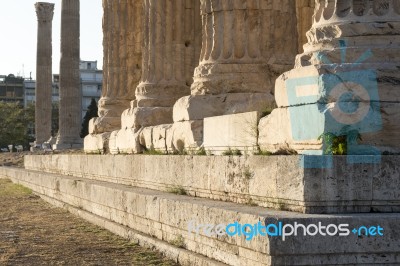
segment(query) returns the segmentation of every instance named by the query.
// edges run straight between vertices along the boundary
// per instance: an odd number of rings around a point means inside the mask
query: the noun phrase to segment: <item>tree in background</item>
[[[21,105],[17,103],[9,103],[0,101],[0,148],[6,147],[9,145],[22,145],[26,148],[29,147],[29,142],[34,141],[34,136],[31,134],[29,134],[29,129],[34,122],[34,106],[28,106],[25,110]]]
[[[25,109],[25,114],[27,131],[28,139],[32,140],[29,142],[33,142],[35,139],[35,104],[33,103],[29,103]]]
[[[83,138],[87,136],[89,134],[88,129],[90,119],[95,118],[93,117],[98,117],[98,109],[97,104],[94,98],[92,98],[91,101],[90,106],[89,104],[88,109],[83,119],[82,128],[80,133],[80,137]]]

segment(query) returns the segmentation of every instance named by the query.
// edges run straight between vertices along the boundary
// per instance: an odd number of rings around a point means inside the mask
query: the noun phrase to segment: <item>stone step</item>
[[[400,226],[398,222],[400,214],[333,214],[306,214],[272,210],[266,208],[173,194],[165,192],[84,178],[30,170],[2,167],[0,171],[0,177],[8,178],[31,189],[51,202],[69,209],[75,213],[118,234],[134,239],[139,242],[158,247],[170,257],[174,258],[183,265],[218,265],[218,263],[232,265],[304,265],[389,264],[395,265],[400,263]],[[288,233],[297,222],[307,226],[310,235],[304,236],[299,224],[298,236],[266,236],[258,235],[250,240],[254,229],[249,226],[259,223],[263,225],[266,220],[271,234],[276,233],[273,228],[283,226],[278,230]],[[220,224],[232,224],[231,230],[236,226],[248,224],[247,231],[242,231],[243,236],[211,235],[204,229],[206,225],[218,225]],[[312,236],[315,226],[328,226],[332,235],[340,224],[349,230],[347,236],[326,236],[319,234]],[[366,232],[362,226],[369,230],[368,234],[378,234],[374,236],[365,236]],[[360,236],[350,232],[354,229],[359,229]],[[326,234],[326,229],[321,228],[321,232]],[[218,233],[222,228],[216,227]],[[179,249],[173,245],[184,247]],[[200,230],[195,232],[201,225]]]
[[[305,213],[400,212],[400,177],[400,156],[384,156],[377,158],[370,156],[305,156],[301,155],[285,156],[198,156],[158,155],[72,155],[25,156],[25,168],[29,169],[61,174],[163,191],[178,189],[184,190],[188,195],[199,197],[244,204],[249,203],[280,210],[287,210]]]

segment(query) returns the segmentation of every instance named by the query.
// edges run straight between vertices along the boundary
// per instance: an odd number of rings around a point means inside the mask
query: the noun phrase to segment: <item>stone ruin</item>
[[[129,1],[103,1],[104,15],[103,21],[104,41],[104,81],[102,98],[99,102],[99,117],[90,122],[90,135],[85,138],[85,152],[90,153],[108,151],[114,154],[121,153],[139,153],[146,149],[154,149],[165,152],[179,152],[197,149],[203,145],[204,118],[256,111],[260,113],[265,109],[275,107],[274,92],[274,84],[277,76],[291,68],[299,48],[298,38],[311,24],[310,12],[313,1],[212,1],[211,0],[174,2],[153,0],[142,3]],[[302,23],[297,25],[296,15]]]
[[[352,130],[359,132],[363,141],[351,150],[356,154],[375,154],[379,152],[399,152],[398,141],[395,133],[399,127],[398,102],[394,88],[398,83],[397,70],[397,30],[399,2],[395,1],[215,1],[210,0],[174,2],[153,0],[142,3],[127,1],[103,1],[104,13],[103,25],[104,35],[104,90],[100,103],[99,117],[90,122],[90,135],[85,138],[85,153],[140,153],[144,150],[153,149],[166,153],[193,151],[202,147],[217,153],[230,148],[236,148],[246,151],[290,149],[305,154],[323,153],[323,146],[319,136],[328,133],[345,135]],[[341,111],[342,104],[352,105],[353,110]],[[372,80],[362,85],[363,80]]]
[[[36,140],[32,147],[48,146],[54,144],[53,148],[57,150],[75,148],[82,148],[82,141],[79,135],[81,124],[81,91],[79,70],[80,50],[80,0],[63,0],[61,4],[61,36],[60,83],[59,132],[56,139],[51,136],[52,84],[52,22],[54,11],[54,3],[38,2],[35,5],[38,23],[37,42],[37,61],[36,78],[37,82],[36,86],[35,119],[35,128]]]
[[[398,128],[400,124],[397,92],[399,60],[400,0],[318,0],[314,1],[272,0],[200,0],[172,1],[162,0],[128,1],[103,0],[104,14],[104,86],[99,104],[99,117],[90,121],[90,135],[84,139],[85,153],[132,154],[154,149],[164,153],[181,153],[202,149],[218,154],[231,147],[245,152],[294,150],[302,154],[289,156],[209,156],[95,155],[73,154],[29,155],[24,158],[24,168],[0,168],[0,176],[29,187],[46,200],[107,229],[142,245],[153,247],[183,265],[399,265],[400,174]],[[187,232],[191,224],[216,225],[222,223],[254,224],[301,224],[310,228],[348,225],[348,234],[300,234],[283,239],[276,235],[258,236],[250,242],[244,237],[211,236],[204,232]],[[327,145],[321,137],[326,135],[346,137],[349,156],[321,156]],[[384,228],[384,235],[373,234],[377,227]]]
[[[399,153],[400,143],[397,133],[400,129],[399,98],[396,91],[399,84],[399,62],[400,47],[398,26],[400,21],[400,1],[317,1],[311,29],[307,33],[308,42],[304,47],[304,52],[297,56],[294,69],[281,75],[277,80],[275,86],[275,99],[278,106],[268,117],[261,119],[259,127],[260,133],[259,144],[262,149],[273,150],[289,147],[305,154],[321,151],[321,141],[317,138],[324,133],[332,133],[336,135],[358,132],[363,140],[359,143],[352,143],[350,154],[364,154]]]
[[[51,106],[52,98],[52,22],[54,11],[54,4],[40,2],[35,4],[35,6],[38,22],[37,55],[36,78],[36,94],[35,121],[36,143],[41,144],[48,140],[51,136],[51,114],[52,104]]]

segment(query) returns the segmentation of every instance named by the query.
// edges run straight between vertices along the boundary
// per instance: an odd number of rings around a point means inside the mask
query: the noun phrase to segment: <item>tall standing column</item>
[[[307,38],[306,34],[309,29],[311,28],[313,20],[313,15],[315,4],[315,0],[303,0],[299,1],[296,1],[297,17],[298,40],[299,53],[303,52],[303,45],[307,42]]]
[[[52,22],[54,11],[54,3],[37,2],[35,5],[38,22],[37,43],[37,50],[36,81],[36,92],[35,115],[36,144],[42,144],[51,137],[51,125],[52,103]]]
[[[197,62],[200,51],[199,47],[200,31],[199,2],[195,0],[184,1],[182,0],[173,1],[169,0],[144,0],[144,33],[143,60],[141,81],[136,89],[136,100],[133,104],[133,108],[125,115],[130,116],[133,120],[133,128],[138,129],[142,127],[151,126],[162,124],[172,123],[172,108],[177,99],[185,95],[190,94],[190,86],[192,82],[192,73]]]
[[[96,134],[107,132],[119,129],[122,112],[129,107],[130,101],[135,100],[135,90],[139,82],[141,74],[142,50],[142,29],[143,9],[141,1],[133,1],[123,0],[119,1],[109,0],[103,0],[103,8],[104,12],[103,19],[103,52],[104,52],[102,97],[99,101],[99,116],[94,123],[93,128]]]
[[[110,153],[137,153],[142,148],[139,144],[140,133],[145,127],[148,137],[145,145],[141,142],[143,146],[153,146],[152,139],[159,139],[165,149],[165,139],[166,131],[173,122],[172,110],[176,100],[185,95],[190,95],[190,86],[193,81],[193,71],[198,62],[201,46],[201,33],[200,2],[196,0],[143,0],[143,55],[141,80],[136,89],[136,99],[131,102],[131,108],[122,113],[122,130],[113,133],[110,137]],[[153,126],[164,125],[153,131]],[[161,132],[158,136],[155,132]]]
[[[130,107],[130,102],[135,99],[135,90],[140,80],[141,74],[142,59],[143,21],[143,5],[142,1],[121,0],[120,1],[110,0],[103,0],[103,79],[102,96],[98,103],[99,107],[98,117],[91,120],[89,124],[89,135],[84,138],[84,149],[86,153],[94,153],[103,152],[108,149],[108,142],[111,132],[121,128],[121,113]]]
[[[55,147],[57,149],[80,147],[82,145],[82,141],[79,135],[81,124],[81,104],[81,92],[79,68],[80,52],[80,4],[79,0],[62,0],[61,19],[61,48],[60,71],[60,100],[59,123],[59,135]]]
[[[260,123],[260,144],[267,149],[291,148],[303,153],[320,153],[329,151],[327,143],[323,143],[324,135],[342,139],[342,147],[347,147],[346,154],[377,154],[381,152],[398,153],[400,149],[399,133],[400,127],[400,94],[398,90],[400,57],[400,35],[397,25],[400,25],[400,2],[392,0],[345,0],[316,0],[312,27],[307,33],[308,42],[304,47],[304,53],[297,56],[295,68],[278,78],[275,87],[275,97],[278,108]],[[356,139],[361,135],[362,141]]]

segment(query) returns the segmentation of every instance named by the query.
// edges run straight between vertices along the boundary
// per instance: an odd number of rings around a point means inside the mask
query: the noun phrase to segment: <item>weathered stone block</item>
[[[261,206],[307,213],[338,213],[361,212],[393,212],[400,211],[400,183],[398,179],[400,171],[399,156],[384,156],[380,158],[375,156],[272,156],[188,156],[120,155],[116,156],[94,155],[50,155],[48,156],[26,156],[25,163],[25,168],[30,170],[43,171],[79,177],[83,177],[106,182],[111,182],[143,188],[168,191],[172,187],[183,187],[189,195],[217,200],[230,201],[240,203],[253,202]],[[374,162],[370,159],[382,159]]]
[[[118,154],[119,152],[116,142],[116,138],[118,131],[113,131],[112,133],[111,131],[109,142],[109,150],[111,154]]]
[[[167,152],[167,131],[171,129],[172,128],[172,124],[167,124],[165,125],[161,125],[153,127],[152,134],[152,145],[154,149],[159,151],[166,152]]]
[[[122,129],[126,129],[133,128],[137,130],[143,127],[154,126],[156,125],[172,123],[172,115],[173,107],[139,107],[132,109],[128,109],[124,111],[121,117],[121,123]]]
[[[140,134],[140,140],[139,138],[140,145],[144,147],[149,150],[153,147],[153,127],[144,127]]]
[[[231,93],[233,94],[210,95],[194,95],[182,97],[175,103],[173,111],[173,118],[174,122],[184,121],[199,120],[209,117],[225,115],[255,111],[262,112],[267,109],[272,109],[275,105],[275,101],[273,95],[269,93]]]
[[[140,153],[142,150],[140,143],[139,136],[140,138],[140,129],[138,132],[131,128],[127,128],[129,129],[120,129],[122,130],[112,132],[110,136],[109,146],[111,155],[112,154],[125,153],[131,154],[136,153]]]
[[[108,133],[96,134],[91,134],[87,135],[84,139],[84,149],[85,153],[105,153],[108,149],[108,143],[110,138],[111,132],[106,132]]]
[[[345,135],[354,130],[360,134],[362,139],[356,144],[360,147],[354,146],[355,149],[349,151],[349,154],[375,154],[383,152],[389,152],[396,153],[400,151],[400,141],[397,133],[400,129],[400,116],[397,110],[400,110],[400,103],[391,103],[381,102],[365,103],[361,102],[358,106],[360,111],[353,113],[340,112],[341,103],[334,102],[325,105],[319,103],[285,107],[276,109],[268,116],[260,120],[259,129],[259,137],[258,142],[261,149],[275,151],[281,148],[287,149],[288,148],[294,149],[300,152],[322,150],[322,141],[317,139],[324,133],[331,133],[337,135]]]
[[[200,147],[203,141],[203,120],[196,120],[192,121],[175,122],[172,127],[167,130],[167,137],[166,142],[168,151],[174,152],[175,151],[183,152],[185,150],[192,150]]]
[[[121,121],[120,117],[95,117],[97,118],[92,118],[89,122],[89,134],[99,134],[107,132],[112,132],[112,131],[120,129],[121,125]]]
[[[167,244],[159,240],[171,242],[180,237],[185,245],[185,251],[208,257],[210,265],[218,265],[224,263],[231,265],[279,265],[283,264],[298,265],[378,264],[399,264],[398,250],[400,226],[398,222],[399,214],[376,213],[358,214],[333,214],[327,215],[305,214],[277,211],[263,208],[224,202],[213,201],[140,188],[130,187],[109,182],[102,182],[56,174],[43,173],[22,169],[0,168],[0,178],[9,178],[16,182],[28,187],[46,199],[73,212],[95,223],[106,227],[114,232],[130,238],[136,234],[141,234],[141,241],[158,240],[155,245],[159,247]],[[292,235],[264,236],[258,235],[247,241],[245,235],[234,237],[222,236],[218,237],[207,235],[204,230],[188,232],[190,222],[194,226],[210,224],[215,225],[222,224],[236,223],[253,225],[258,223],[278,226],[301,224],[313,230],[305,236],[300,225],[296,236]],[[340,230],[345,236],[338,234],[339,230],[332,236],[325,233],[328,225],[341,226],[349,231]],[[362,226],[369,228],[374,226],[382,228],[381,234],[365,236],[366,232],[361,230]],[[352,233],[353,229],[361,229],[358,233]],[[320,228],[315,235],[315,226]],[[325,197],[322,192],[317,196]],[[185,265],[192,265],[192,260]]]
[[[257,127],[259,119],[259,112],[251,112],[249,113],[244,113],[229,115],[205,118],[204,121],[204,141],[203,145],[206,150],[211,150],[216,154],[220,154],[224,151],[228,150],[229,148],[236,149],[247,152],[253,152],[257,150]]]

